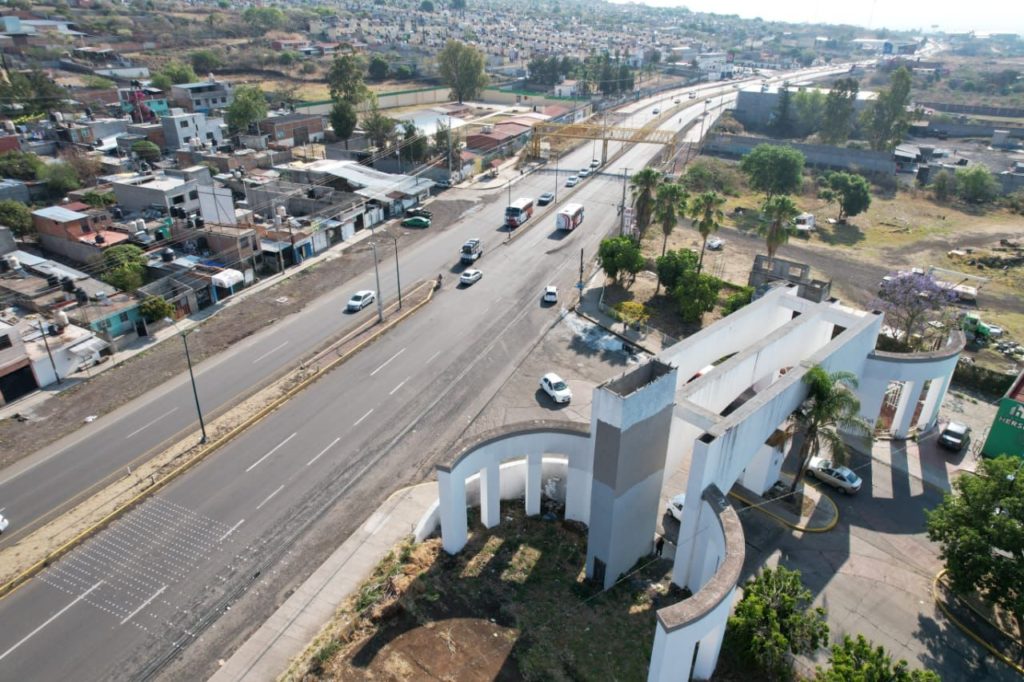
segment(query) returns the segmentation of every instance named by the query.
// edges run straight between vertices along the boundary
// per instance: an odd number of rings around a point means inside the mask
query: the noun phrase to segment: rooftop
[[[76,221],[88,218],[86,214],[75,211],[59,206],[52,206],[33,211],[33,215],[62,223]]]

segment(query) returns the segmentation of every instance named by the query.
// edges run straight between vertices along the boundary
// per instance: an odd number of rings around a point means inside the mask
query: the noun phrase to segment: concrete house
[[[117,244],[127,241],[129,235],[110,230],[111,222],[110,215],[104,210],[92,208],[78,201],[60,206],[52,206],[32,211],[33,224],[42,244],[46,249],[84,263],[92,262],[101,258],[103,250]]]
[[[145,174],[112,182],[112,188],[119,205],[125,212],[138,212],[153,209],[169,215],[171,207],[180,208],[190,213],[199,210],[199,195],[197,187],[197,181],[163,175]]]
[[[171,98],[173,102],[191,112],[207,113],[214,110],[227,108],[233,102],[233,89],[230,83],[213,80],[202,82],[173,85],[171,91]]]
[[[260,132],[269,136],[270,144],[289,147],[318,142],[322,142],[324,138],[324,128],[322,116],[299,113],[291,113],[285,115],[269,117],[259,122],[259,128]]]
[[[160,122],[163,132],[164,148],[170,151],[188,147],[194,148],[204,145],[218,147],[224,143],[223,124],[222,118],[209,118],[203,113],[190,113],[184,112],[179,109],[172,109],[168,115],[161,117]]]

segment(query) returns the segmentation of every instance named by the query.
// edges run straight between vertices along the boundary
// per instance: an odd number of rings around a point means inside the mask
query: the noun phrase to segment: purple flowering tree
[[[956,294],[929,274],[905,272],[891,274],[883,280],[874,307],[885,312],[887,326],[891,328],[896,339],[904,343],[913,350],[920,350],[935,337],[936,332],[944,334],[943,330],[934,330],[928,323],[935,320],[948,322],[954,311],[952,304],[957,300]]]

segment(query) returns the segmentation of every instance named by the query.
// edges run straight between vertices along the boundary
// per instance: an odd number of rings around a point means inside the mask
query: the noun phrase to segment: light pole
[[[201,430],[201,437],[200,444],[205,444],[207,441],[207,437],[204,420],[199,400],[189,349],[187,342],[188,330],[182,330],[177,326],[177,321],[171,318],[163,318],[167,321],[172,323],[179,334],[182,338],[188,367],[192,389]]]
[[[375,276],[377,295],[376,294],[378,317],[378,321],[383,323],[383,318],[382,295],[379,276],[379,271],[376,248],[375,241],[371,240],[371,246],[374,262]]]
[[[396,278],[398,293],[399,310],[402,310],[402,296],[400,276],[398,238],[391,234],[390,232],[384,231],[384,235],[393,241],[395,250],[396,272]]]
[[[555,161],[555,176],[554,191],[555,203],[557,203],[557,198],[559,183],[558,175],[559,169],[559,157],[556,152]]]

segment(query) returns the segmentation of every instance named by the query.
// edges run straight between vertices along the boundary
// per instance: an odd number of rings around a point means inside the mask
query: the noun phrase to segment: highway
[[[402,279],[407,282],[448,271],[446,286],[424,309],[323,378],[211,457],[0,602],[0,668],[3,679],[63,680],[136,679],[152,677],[234,607],[257,598],[263,579],[282,571],[293,584],[313,568],[295,559],[296,542],[316,527],[322,533],[326,513],[342,509],[350,521],[361,522],[373,510],[361,502],[377,498],[439,458],[559,316],[578,277],[580,249],[589,263],[601,238],[617,231],[623,169],[641,169],[660,147],[637,145],[570,192],[560,186],[558,201],[584,203],[588,214],[582,226],[568,235],[553,229],[553,206],[543,208],[513,242],[503,246],[504,190],[446,229],[402,252]],[[0,494],[19,491],[26,505],[55,481],[27,493],[22,487],[45,471],[73,466],[48,498],[60,502],[190,425],[194,415],[182,376],[81,434],[19,475],[5,477]],[[228,353],[201,365],[197,375],[206,409],[238,393],[283,365],[347,326],[375,313],[372,307],[350,317],[340,313],[345,299],[356,289],[373,288],[372,270]],[[459,245],[471,236],[484,239],[483,280],[468,288],[455,288]],[[514,180],[513,196],[536,196],[563,180],[543,170]],[[561,159],[563,169],[588,166],[592,147],[584,145]],[[563,303],[552,308],[539,305],[544,285],[558,284]],[[384,298],[394,297],[394,271],[386,261],[380,270]],[[703,114],[702,100],[695,106],[662,125],[677,127]],[[629,111],[635,122],[649,121],[657,99]],[[233,642],[259,624],[254,620],[221,637]],[[473,190],[457,189],[445,194],[453,198]],[[713,87],[731,93],[730,85]]]

